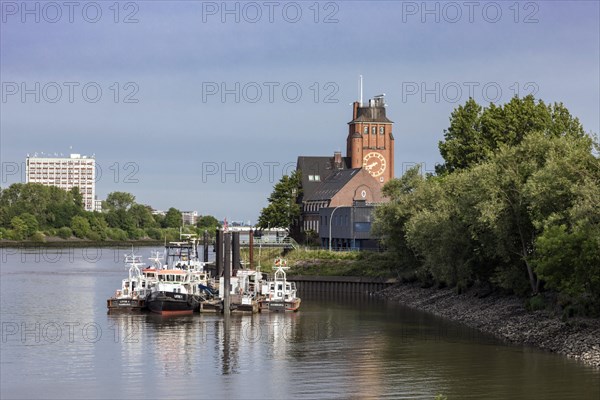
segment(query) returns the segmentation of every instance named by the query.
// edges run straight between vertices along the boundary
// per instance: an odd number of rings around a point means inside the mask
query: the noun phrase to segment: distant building
[[[94,202],[94,211],[98,212],[102,212],[102,200],[95,199]]]
[[[197,211],[182,211],[182,219],[183,225],[196,225],[199,216]]]
[[[83,206],[86,211],[94,211],[96,207],[95,198],[95,158],[72,153],[69,158],[61,157],[49,157],[27,156],[26,161],[26,183],[39,183],[48,186],[54,186],[65,190],[69,190],[77,186],[83,197]]]

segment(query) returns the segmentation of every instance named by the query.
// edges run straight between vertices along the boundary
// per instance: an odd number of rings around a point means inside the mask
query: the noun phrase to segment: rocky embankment
[[[580,360],[584,363],[600,368],[600,320],[592,319],[574,318],[564,321],[546,311],[526,311],[522,299],[493,293],[481,298],[476,290],[459,295],[452,289],[443,289],[423,288],[414,284],[401,284],[381,291],[381,296],[401,303],[410,307],[463,323],[468,326],[493,335],[510,343],[529,345],[561,354]]]

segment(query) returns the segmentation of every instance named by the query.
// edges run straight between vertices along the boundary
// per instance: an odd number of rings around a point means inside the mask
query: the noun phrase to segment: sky
[[[112,191],[131,192],[138,202],[162,210],[172,207],[234,220],[255,222],[273,187],[283,174],[293,171],[298,155],[327,156],[338,150],[344,152],[353,102],[359,98],[358,79],[363,75],[364,100],[385,92],[388,116],[394,123],[396,177],[415,164],[430,172],[441,160],[437,146],[449,124],[450,113],[471,96],[482,105],[506,103],[512,96],[532,94],[547,103],[562,102],[590,133],[600,132],[600,9],[598,1],[447,2],[379,1],[278,1],[238,2],[169,1],[21,2],[2,0],[1,5],[0,46],[0,153],[2,172],[0,187],[23,181],[26,154],[95,154],[97,166],[97,195],[101,200]]]

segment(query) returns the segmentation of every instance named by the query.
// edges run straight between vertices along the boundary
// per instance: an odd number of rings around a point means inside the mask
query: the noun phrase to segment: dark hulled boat
[[[164,315],[179,315],[192,314],[194,310],[198,309],[201,298],[198,294],[194,293],[194,291],[198,292],[198,285],[200,280],[204,275],[201,273],[188,270],[170,269],[165,269],[157,272],[158,281],[152,292],[146,299],[146,307],[153,312]]]
[[[164,315],[179,315],[192,314],[195,309],[198,308],[198,302],[193,295],[188,295],[190,294],[165,291],[156,291],[151,294],[146,301],[146,305],[150,311]]]

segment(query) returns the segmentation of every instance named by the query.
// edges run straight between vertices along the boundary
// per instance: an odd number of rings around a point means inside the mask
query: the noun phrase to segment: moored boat
[[[285,259],[277,258],[273,269],[275,270],[273,279],[263,284],[261,289],[262,297],[259,301],[260,311],[272,311],[276,312],[289,311],[298,311],[302,300],[296,295],[297,291],[294,282],[288,282],[286,278],[287,263]]]
[[[259,310],[259,302],[262,297],[260,293],[262,278],[260,271],[245,269],[238,269],[236,275],[230,278],[230,296],[231,312],[236,313],[257,313]],[[224,277],[221,277],[219,283],[219,299],[224,300]]]
[[[156,271],[158,280],[152,291],[146,300],[146,305],[150,311],[164,315],[179,315],[190,314],[199,309],[200,303],[206,300],[210,295],[207,284],[207,274],[200,270],[166,269]]]
[[[125,263],[129,265],[128,278],[122,280],[121,289],[117,289],[115,293],[111,298],[107,299],[107,307],[109,312],[138,312],[143,310],[146,306],[145,299],[150,293],[155,280],[152,272],[147,269],[141,270],[144,265],[141,261],[141,256],[138,256],[133,253],[125,256]]]

